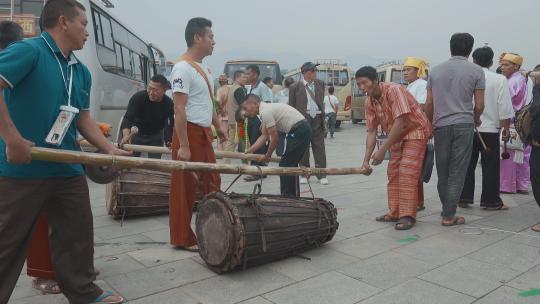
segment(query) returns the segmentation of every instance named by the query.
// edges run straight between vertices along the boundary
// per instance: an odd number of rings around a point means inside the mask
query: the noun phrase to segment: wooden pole
[[[122,169],[131,168],[136,168],[160,171],[165,172],[179,171],[202,172],[211,172],[227,174],[268,175],[280,175],[291,176],[304,175],[308,176],[317,175],[345,175],[360,174],[367,175],[371,174],[371,170],[366,170],[363,168],[316,168],[284,167],[264,167],[227,165],[221,164],[164,160],[109,155],[94,153],[83,152],[44,148],[31,148],[32,160],[63,163],[77,163],[95,166],[109,166]]]
[[[148,153],[171,154],[172,150],[166,147],[149,146],[128,144],[124,144],[122,147],[123,150],[142,153]],[[261,155],[255,154],[246,154],[237,152],[225,151],[214,151],[216,158],[221,159],[236,159],[248,161],[257,161]],[[83,140],[79,142],[81,146],[88,147],[93,147],[87,140]],[[270,161],[278,163],[281,159],[278,157],[272,157]],[[114,145],[119,146],[115,142]]]

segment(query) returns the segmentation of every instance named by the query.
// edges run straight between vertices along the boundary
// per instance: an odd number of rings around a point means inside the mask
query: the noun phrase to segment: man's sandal
[[[415,225],[416,221],[415,219],[409,216],[405,216],[405,217],[400,218],[398,222],[395,225],[395,229],[398,230],[408,230],[412,228]]]
[[[92,304],[96,303],[115,304],[119,304],[124,302],[124,300],[121,296],[113,294],[111,291],[106,291],[108,292],[103,292],[102,295],[101,295],[92,302]]]
[[[533,231],[540,233],[540,224],[538,224],[534,226],[530,229]]]
[[[199,248],[198,245],[195,245],[191,246],[176,246],[175,249],[188,251],[191,252],[199,252]]]
[[[395,219],[392,219],[389,215],[385,214],[385,215],[380,216],[375,219],[378,222],[396,222],[399,220]]]
[[[509,207],[503,203],[502,202],[499,206],[495,207],[484,207],[481,209],[488,211],[505,211],[509,210]]]
[[[42,278],[34,278],[32,281],[32,287],[37,290],[38,290],[44,294],[60,294],[61,290],[57,282],[56,281]]]
[[[449,221],[447,219],[443,219],[443,220],[441,223],[442,226],[447,226],[447,227],[451,226],[464,225],[465,223],[465,219],[464,217],[456,216]]]

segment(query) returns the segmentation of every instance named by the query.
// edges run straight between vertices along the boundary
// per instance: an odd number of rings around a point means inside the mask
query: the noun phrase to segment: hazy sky
[[[503,1],[497,0],[418,0],[318,1],[285,0],[263,1],[232,0],[228,1],[189,0],[112,0],[116,7],[110,11],[126,23],[146,40],[157,44],[170,56],[180,54],[185,50],[184,31],[186,23],[192,17],[203,16],[213,20],[216,40],[215,56],[226,53],[230,56],[238,50],[253,52],[254,56],[259,52],[266,54],[290,53],[312,59],[319,58],[332,58],[345,59],[352,56],[391,59],[402,59],[406,56],[416,56],[426,58],[433,66],[449,57],[449,39],[452,33],[467,31],[475,37],[475,47],[488,43],[494,49],[497,58],[501,51],[517,52],[525,57],[524,67],[531,68],[540,62],[540,0],[528,0]]]

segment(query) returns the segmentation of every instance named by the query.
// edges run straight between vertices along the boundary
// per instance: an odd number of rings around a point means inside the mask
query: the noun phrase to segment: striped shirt
[[[391,129],[395,119],[403,115],[407,115],[408,121],[411,125],[411,129],[407,130],[403,138],[404,140],[423,139],[428,139],[431,134],[432,128],[428,120],[415,99],[405,88],[398,84],[392,83],[380,83],[382,94],[379,100],[369,97],[366,99],[365,108],[365,115],[368,129],[376,129],[379,125],[385,132],[389,133]]]

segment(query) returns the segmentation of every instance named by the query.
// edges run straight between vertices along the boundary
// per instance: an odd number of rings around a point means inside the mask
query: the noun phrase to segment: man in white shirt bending
[[[262,156],[259,161],[263,163],[267,163],[278,144],[278,133],[281,132],[287,134],[285,153],[281,156],[280,167],[297,167],[308,148],[311,138],[311,129],[305,117],[296,109],[286,104],[280,103],[269,103],[261,102],[260,97],[254,94],[250,94],[242,105],[242,107],[248,117],[260,117],[262,125],[262,134],[254,144],[249,148],[248,153],[252,153],[265,145],[268,140],[270,141],[266,154]],[[299,190],[298,178],[293,176],[280,176],[280,183],[281,195],[288,196],[300,196]]]
[[[475,169],[478,162],[479,154],[481,154],[482,178],[482,192],[480,202],[480,206],[487,210],[504,210],[508,209],[501,199],[499,194],[500,186],[500,140],[499,131],[502,129],[503,140],[508,141],[509,137],[509,132],[510,120],[514,115],[507,79],[503,76],[490,71],[489,70],[493,63],[493,58],[494,54],[491,48],[486,46],[476,49],[472,55],[475,64],[481,66],[484,70],[486,82],[485,97],[485,107],[483,113],[480,118],[481,124],[474,139],[471,159],[460,201],[459,206],[463,208],[469,208],[474,201],[475,177]],[[489,151],[483,149],[480,137],[483,139]]]

